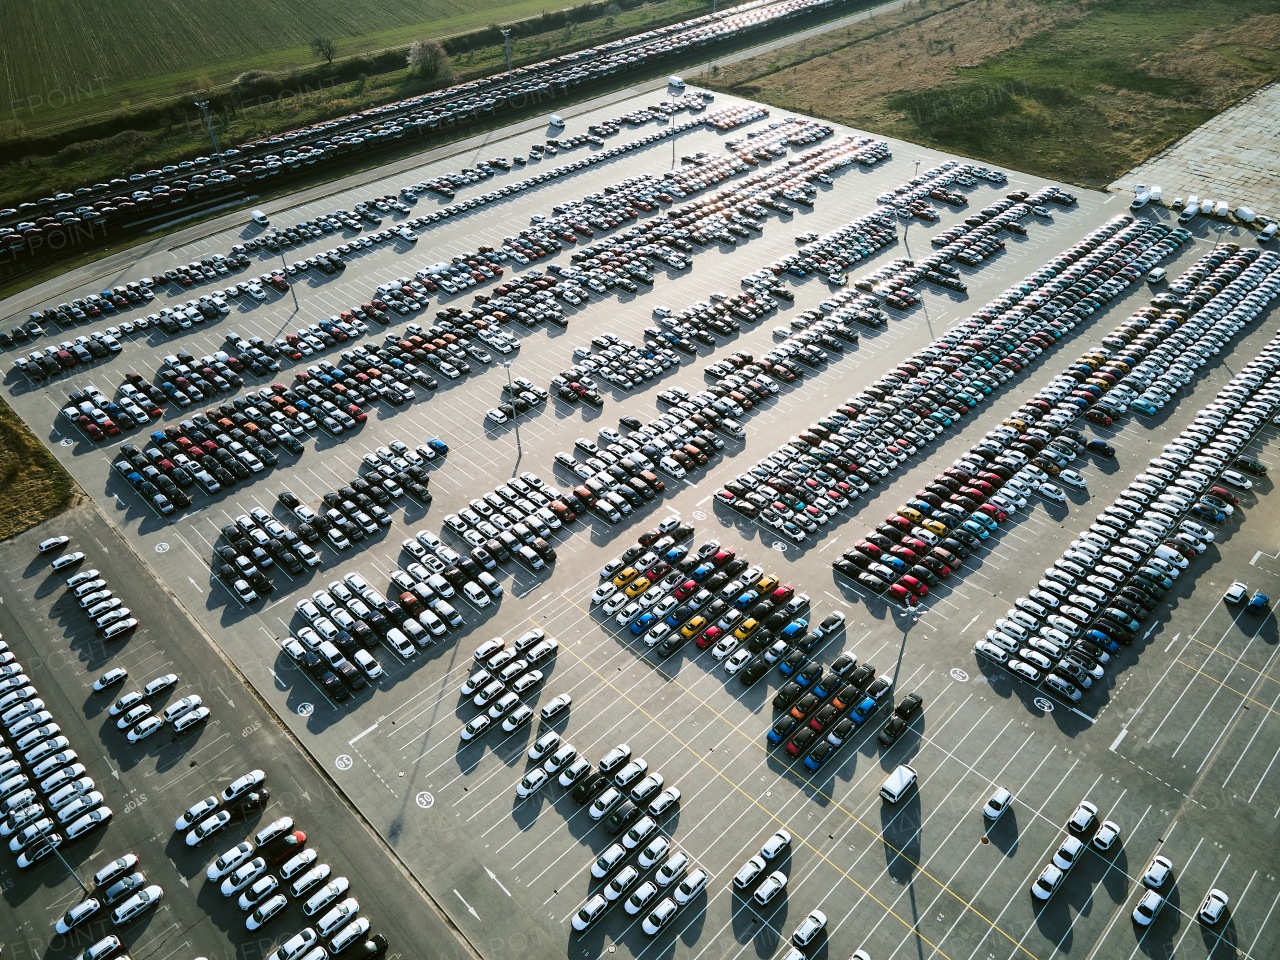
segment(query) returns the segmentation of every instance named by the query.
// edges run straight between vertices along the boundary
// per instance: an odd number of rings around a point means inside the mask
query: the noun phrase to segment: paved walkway
[[[1134,184],[1162,185],[1166,204],[1176,197],[1191,194],[1225,200],[1234,208],[1243,205],[1274,217],[1280,217],[1280,83],[1274,83],[1257,91],[1234,106],[1211,119],[1159,154],[1120,177],[1109,188],[1130,195]]]

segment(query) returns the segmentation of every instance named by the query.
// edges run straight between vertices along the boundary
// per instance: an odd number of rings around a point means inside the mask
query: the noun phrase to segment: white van
[[[880,789],[880,795],[883,801],[893,804],[898,803],[917,782],[917,774],[913,767],[906,764],[900,764],[887,778]]]
[[[251,218],[252,222],[260,226],[265,227],[271,226],[269,218],[265,212],[260,209],[254,209],[251,213]]]
[[[558,129],[565,127],[565,120],[558,115],[553,114],[549,118],[548,122],[550,126]]]
[[[669,77],[667,82],[669,87],[676,89],[682,89],[685,87],[685,83],[681,77],[673,75]]]

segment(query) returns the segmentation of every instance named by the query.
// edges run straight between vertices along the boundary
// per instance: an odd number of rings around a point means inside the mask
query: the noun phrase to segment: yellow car
[[[760,621],[755,618],[748,618],[741,623],[734,631],[734,636],[741,640],[748,640],[761,626]]]
[[[902,507],[897,510],[898,515],[910,521],[915,524],[923,525],[924,520],[926,519],[924,515],[914,508],[906,507]]]
[[[1003,425],[1009,426],[1015,429],[1020,433],[1026,432],[1028,428],[1028,424],[1024,421],[1015,417],[1010,417],[1003,420]]]
[[[776,576],[770,575],[765,575],[753,588],[763,597],[771,593],[776,589],[780,582]]]
[[[950,533],[950,529],[947,525],[936,519],[927,519],[920,525],[925,529],[941,537],[945,537]]]
[[[681,635],[686,639],[690,639],[702,632],[707,625],[707,619],[702,616],[695,616],[684,625],[681,629]]]
[[[633,599],[644,593],[651,585],[651,581],[646,577],[640,577],[625,587],[625,592],[626,596]]]
[[[626,567],[612,578],[612,582],[615,587],[621,588],[632,582],[638,575],[638,570],[633,567]]]

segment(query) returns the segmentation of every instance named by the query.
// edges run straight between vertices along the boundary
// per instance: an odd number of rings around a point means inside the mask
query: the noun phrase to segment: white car
[[[180,832],[188,829],[211,814],[219,808],[220,802],[216,797],[210,796],[188,808],[175,822],[174,832]]]
[[[1132,920],[1136,925],[1145,927],[1150,925],[1159,913],[1165,903],[1165,899],[1157,892],[1153,890],[1146,890],[1139,901],[1132,913]]]
[[[206,871],[207,879],[211,882],[218,881],[245,862],[254,852],[255,846],[247,841],[244,841],[222,854],[210,863]]]
[[[101,903],[98,899],[90,897],[69,908],[55,923],[55,929],[58,934],[65,935],[69,934],[71,930],[96,914],[101,908]]]
[[[516,796],[523,800],[535,794],[545,786],[550,779],[550,774],[542,767],[533,767],[521,780],[516,786]]]
[[[1215,925],[1223,919],[1229,904],[1229,896],[1220,889],[1214,888],[1209,891],[1201,905],[1197,915],[1198,919],[1205,924],[1210,926]]]
[[[1248,585],[1241,581],[1234,581],[1224,594],[1223,598],[1226,603],[1237,604],[1242,602],[1248,597],[1249,593]]]
[[[1032,894],[1039,900],[1049,900],[1061,884],[1065,874],[1061,869],[1053,864],[1048,864],[1044,868],[1031,887]]]
[[[200,822],[186,834],[185,841],[187,846],[195,847],[204,842],[210,837],[222,830],[230,823],[231,817],[230,813],[224,810],[217,813]]]
[[[1173,873],[1173,864],[1167,857],[1157,854],[1153,858],[1142,878],[1143,883],[1148,889],[1159,890],[1168,883]]]
[[[113,910],[111,915],[112,923],[116,926],[121,926],[135,919],[145,911],[156,906],[163,897],[165,891],[158,885],[152,884],[130,897],[119,906]]]
[[[265,873],[267,868],[266,860],[262,857],[258,856],[247,862],[243,863],[227,874],[222,880],[220,889],[224,897],[230,897],[239,892]]]

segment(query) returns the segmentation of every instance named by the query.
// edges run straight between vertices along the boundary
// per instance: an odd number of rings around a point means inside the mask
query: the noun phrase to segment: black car
[[[609,778],[604,774],[598,771],[593,771],[577,783],[571,791],[571,796],[574,802],[580,805],[584,805],[588,803],[609,784]]]
[[[922,709],[923,701],[921,697],[916,693],[911,693],[902,699],[896,707],[894,711],[895,716],[907,721],[914,717]]]
[[[612,836],[616,836],[624,831],[640,817],[643,811],[629,800],[624,800],[605,818],[604,825],[605,831]]]
[[[738,675],[740,682],[745,686],[750,686],[759,681],[769,670],[771,665],[763,658],[756,658],[747,664]]]
[[[892,745],[906,729],[909,723],[901,717],[896,715],[891,717],[879,733],[877,737],[878,742],[883,746],[887,747]]]
[[[317,679],[328,695],[335,701],[345,701],[350,695],[346,687],[336,673],[330,670],[325,670]]]

